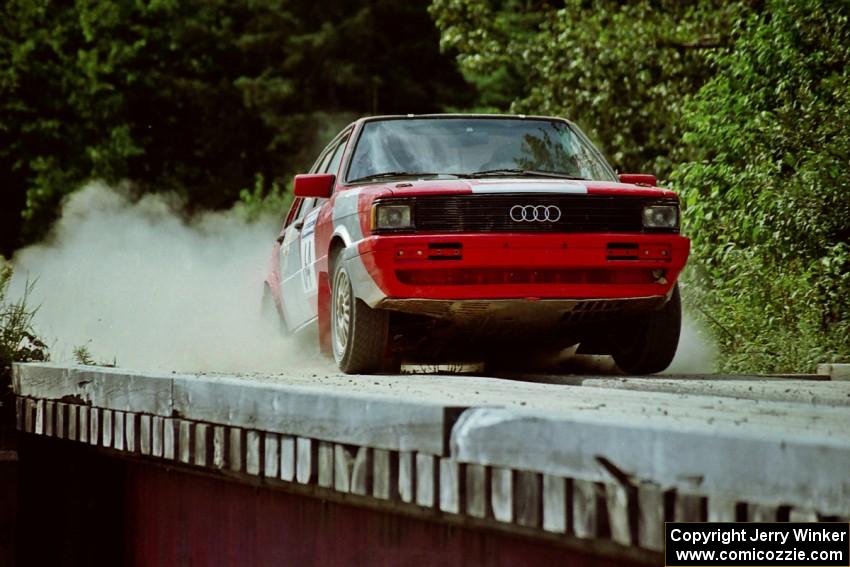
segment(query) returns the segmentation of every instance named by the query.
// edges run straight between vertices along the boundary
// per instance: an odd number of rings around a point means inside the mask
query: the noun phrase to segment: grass
[[[77,364],[90,366],[96,364],[89,350],[87,345],[81,345],[74,348],[73,353],[74,359]]]
[[[35,282],[27,282],[22,296],[15,300],[9,300],[7,296],[12,275],[12,268],[0,256],[0,382],[8,384],[11,374],[11,364],[15,361],[25,362],[30,361],[46,361],[49,357],[46,345],[36,335],[32,325],[36,310],[28,305],[28,301]]]
[[[113,358],[113,362],[99,362],[95,360],[88,347],[88,343],[77,346],[73,349],[73,356],[76,363],[80,365],[90,366],[113,367],[117,367],[117,358]]]

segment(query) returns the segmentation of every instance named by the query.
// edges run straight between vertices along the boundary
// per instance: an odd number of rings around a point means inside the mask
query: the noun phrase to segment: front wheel
[[[662,309],[643,315],[622,329],[614,342],[612,355],[618,367],[627,374],[651,374],[663,371],[671,364],[677,350],[681,326],[681,299],[677,283],[669,300]]]
[[[334,357],[340,369],[346,373],[373,373],[382,370],[387,349],[389,326],[389,317],[386,311],[371,308],[362,301],[354,296],[349,274],[342,262],[338,260],[334,272],[332,294],[331,317],[332,346]]]

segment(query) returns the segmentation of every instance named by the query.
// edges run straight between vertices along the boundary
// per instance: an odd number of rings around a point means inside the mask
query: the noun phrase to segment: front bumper
[[[459,325],[476,328],[483,324],[494,332],[497,327],[508,330],[519,328],[547,328],[560,324],[573,325],[598,321],[624,314],[658,310],[668,301],[663,295],[643,298],[613,299],[486,299],[482,300],[404,299],[385,298],[377,304],[378,308],[447,320]]]
[[[572,300],[663,298],[669,294],[688,258],[690,240],[677,234],[501,234],[420,235],[383,235],[366,238],[357,245],[358,259],[376,288],[369,295],[369,305],[400,309],[403,303],[390,301],[407,299],[434,300],[567,299]]]

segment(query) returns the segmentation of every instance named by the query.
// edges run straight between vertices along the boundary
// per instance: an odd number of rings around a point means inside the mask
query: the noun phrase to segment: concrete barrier
[[[819,364],[817,368],[817,373],[820,375],[824,375],[829,376],[831,380],[850,381],[850,363],[829,363],[825,364]]]
[[[109,420],[114,412],[151,416],[155,425],[165,418],[166,427],[180,419],[238,427],[390,450],[414,450],[443,455],[450,425],[463,408],[434,402],[407,401],[376,394],[335,393],[326,389],[261,383],[232,378],[169,374],[135,373],[122,369],[46,364],[15,364],[13,388],[18,396],[42,400],[51,400],[97,408]]]
[[[803,432],[788,431],[777,418],[775,431],[764,428],[752,429],[721,421],[702,427],[657,418],[640,422],[610,414],[561,416],[488,408],[467,410],[455,427],[452,437],[452,455],[461,462],[500,467],[515,467],[519,462],[525,470],[593,482],[616,482],[636,487],[646,482],[665,489],[729,501],[747,501],[775,507],[785,506],[814,509],[826,515],[850,515],[850,412],[823,412],[820,419],[812,418],[821,427],[819,433],[813,429]]]
[[[617,389],[644,392],[657,392],[686,395],[695,395],[742,399],[763,402],[787,402],[808,404],[814,406],[850,406],[850,382],[818,381],[785,379],[760,381],[727,379],[680,380],[660,378],[604,378],[584,379],[581,384],[588,387]]]
[[[850,516],[850,413],[837,391],[818,387],[797,399],[772,383],[753,382],[713,390],[704,384],[678,382],[678,390],[663,382],[604,382],[580,387],[527,384],[459,377],[455,380],[421,378],[412,394],[371,391],[354,392],[338,386],[313,386],[246,379],[184,375],[152,375],[124,370],[26,363],[13,369],[18,429],[31,434],[68,440],[125,456],[287,490],[307,489],[321,498],[353,498],[361,505],[381,505],[403,514],[425,515],[436,521],[472,525],[540,538],[595,554],[639,562],[658,563],[665,520],[819,519]],[[467,388],[476,394],[488,386],[495,393],[489,406],[465,408],[456,402]]]

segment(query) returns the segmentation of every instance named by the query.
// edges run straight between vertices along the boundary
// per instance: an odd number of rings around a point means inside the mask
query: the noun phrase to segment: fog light
[[[653,278],[657,284],[662,284],[662,285],[667,283],[666,276],[666,270],[662,269],[656,269],[651,272]]]

